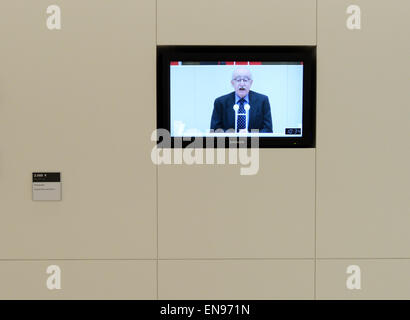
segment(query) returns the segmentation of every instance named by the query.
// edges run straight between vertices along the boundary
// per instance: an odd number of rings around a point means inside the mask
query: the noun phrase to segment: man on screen
[[[235,91],[223,96],[217,98],[214,103],[214,107],[211,120],[211,130],[223,129],[224,131],[232,129],[239,133],[244,133],[249,132],[253,129],[257,129],[261,132],[269,133],[273,132],[272,127],[272,122],[270,106],[268,97],[264,95],[250,90],[251,86],[253,82],[250,70],[244,67],[240,67],[233,71],[231,83]]]

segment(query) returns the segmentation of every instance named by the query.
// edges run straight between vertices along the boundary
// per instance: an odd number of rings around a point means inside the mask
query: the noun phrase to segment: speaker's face
[[[237,95],[242,98],[246,96],[249,92],[250,89],[253,82],[251,73],[248,69],[244,68],[239,68],[234,71],[231,83],[234,88]]]

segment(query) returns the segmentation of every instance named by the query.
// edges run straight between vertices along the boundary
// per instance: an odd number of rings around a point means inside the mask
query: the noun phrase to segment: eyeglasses
[[[242,80],[245,84],[246,83],[248,82],[252,80],[248,78],[236,78],[232,80],[235,80],[233,81],[240,83]]]

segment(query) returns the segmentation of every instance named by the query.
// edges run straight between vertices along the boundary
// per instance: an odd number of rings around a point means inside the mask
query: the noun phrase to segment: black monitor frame
[[[285,62],[303,62],[304,67],[303,78],[303,94],[302,137],[259,137],[259,148],[314,148],[316,137],[316,46],[157,46],[157,129],[166,129],[170,133],[170,62],[175,61],[252,61]],[[176,144],[174,137],[171,137],[171,147],[186,147],[192,144],[192,140],[203,139],[202,144],[205,149],[207,137],[184,137],[182,145]],[[232,145],[232,138],[225,137],[225,146],[239,146],[239,142]],[[246,139],[247,143],[247,147],[251,147],[251,137],[239,139]],[[216,148],[217,144],[216,138],[210,138],[215,140],[212,145]]]

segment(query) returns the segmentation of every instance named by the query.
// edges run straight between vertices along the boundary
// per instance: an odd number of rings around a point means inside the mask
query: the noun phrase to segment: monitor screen
[[[169,130],[171,138],[183,138],[187,142],[190,138],[231,137],[260,138],[259,147],[314,147],[315,89],[315,66],[314,47],[243,47],[235,49],[231,47],[175,47],[158,47],[158,81],[157,94],[158,102],[157,113],[158,127]]]
[[[301,137],[303,133],[303,62],[291,62],[229,61],[207,62],[178,61],[170,63],[170,96],[171,136],[185,136],[242,135],[266,137]]]

